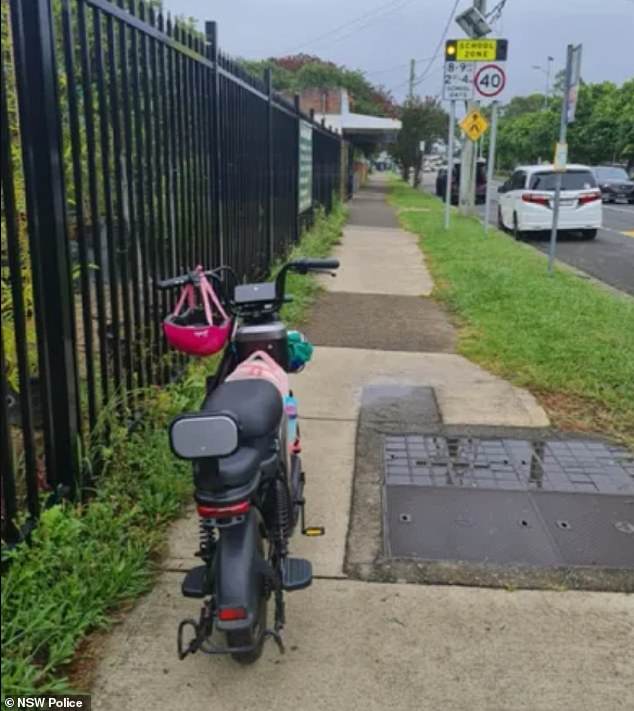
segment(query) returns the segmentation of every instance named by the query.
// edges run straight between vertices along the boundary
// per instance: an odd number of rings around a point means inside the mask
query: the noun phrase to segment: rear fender
[[[234,631],[251,628],[257,616],[259,599],[267,577],[272,577],[272,570],[261,554],[261,535],[259,529],[259,515],[252,507],[242,523],[222,528],[216,549],[214,583],[217,611],[227,608],[243,608],[248,612],[245,619],[229,621],[217,620],[217,628],[222,631]]]

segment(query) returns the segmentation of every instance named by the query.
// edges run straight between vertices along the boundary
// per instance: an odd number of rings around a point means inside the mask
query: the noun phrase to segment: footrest
[[[283,575],[282,586],[285,591],[292,591],[307,588],[312,582],[312,566],[309,560],[301,558],[285,558],[283,565]]]
[[[203,598],[208,594],[207,585],[207,567],[203,565],[192,568],[186,575],[182,583],[182,594],[187,597],[198,598]]]

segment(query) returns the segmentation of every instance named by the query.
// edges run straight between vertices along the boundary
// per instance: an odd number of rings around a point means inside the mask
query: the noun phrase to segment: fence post
[[[75,494],[79,476],[79,459],[80,414],[78,391],[78,376],[74,337],[74,311],[65,212],[66,199],[63,170],[63,151],[57,91],[57,73],[51,0],[22,0],[10,4],[14,33],[17,85],[22,130],[21,132],[35,303],[37,315],[39,371],[42,386],[47,473],[49,483],[64,486],[71,496]]]
[[[224,224],[222,212],[223,206],[223,183],[222,176],[221,131],[222,125],[221,98],[219,72],[217,22],[208,20],[205,24],[206,41],[210,48],[210,58],[214,65],[212,77],[213,115],[213,144],[214,196],[215,228],[219,246],[219,265],[225,264],[226,258],[224,239]]]
[[[2,474],[2,492],[3,514],[2,535],[9,543],[18,542],[20,535],[15,523],[17,512],[15,477],[11,435],[8,414],[8,396],[7,383],[5,377],[6,368],[4,352],[4,336],[2,332],[2,324],[0,320],[0,463]],[[3,190],[11,188],[3,185]]]
[[[342,127],[339,131],[339,187],[338,191],[339,195],[339,199],[341,202],[345,202],[345,167],[344,163],[345,145]]]
[[[267,224],[266,229],[269,259],[269,269],[272,265],[275,258],[274,229],[274,161],[273,152],[274,148],[273,143],[273,102],[272,72],[270,67],[267,67],[264,72],[264,78],[268,100],[267,103],[267,177],[266,181],[267,189]]]

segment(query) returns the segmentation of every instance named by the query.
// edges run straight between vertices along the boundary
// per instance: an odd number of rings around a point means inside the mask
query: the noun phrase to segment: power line
[[[393,12],[402,9],[416,0],[401,0],[401,4],[397,5],[390,9],[371,18],[365,23],[351,29],[350,31],[331,40],[322,45],[322,49],[331,45],[339,42],[355,34],[368,27],[378,19],[382,19]]]
[[[342,24],[295,47],[286,53],[296,52],[307,46],[317,43],[321,40],[336,34],[340,31],[358,23],[369,19],[373,20],[382,14],[391,12],[400,8],[401,5],[407,4],[414,0],[391,0],[389,2],[377,7]],[[355,31],[361,28],[355,28]]]
[[[376,70],[361,70],[367,75],[373,75],[381,73],[386,73],[397,69],[401,69],[409,66],[409,62],[400,64],[389,67]],[[415,61],[419,62],[423,62],[427,61],[432,57],[423,57],[421,58],[416,58]]]
[[[451,22],[453,19],[460,1],[461,0],[456,0],[449,16],[442,34],[432,57],[422,75],[416,82],[417,85],[425,79],[438,55],[448,33]]]
[[[424,79],[420,79],[415,82],[415,85],[422,83],[438,74],[438,72],[442,70],[442,66],[438,66],[432,71],[428,73]],[[388,88],[388,91],[393,92],[397,91],[405,86],[409,84],[409,79],[408,79],[400,83],[394,87]]]
[[[497,20],[501,18],[502,12],[508,0],[500,0],[496,6],[488,13],[487,12],[486,18],[492,23],[496,22]]]
[[[438,57],[438,55],[449,30],[451,23],[460,3],[460,0],[456,0],[447,20],[445,27],[439,40],[433,55],[429,59],[429,61],[422,74],[414,83],[414,86],[417,86],[426,80],[430,74],[430,71],[434,63]],[[409,79],[394,87],[394,88],[389,91],[397,91],[409,83]],[[436,70],[432,73],[436,74]]]
[[[438,56],[441,48],[449,30],[450,25],[459,4],[460,0],[456,0],[447,21],[435,50],[420,78],[415,81],[414,84],[416,86],[422,83],[428,76],[432,67]],[[409,83],[409,79],[389,90],[392,91],[396,91]]]

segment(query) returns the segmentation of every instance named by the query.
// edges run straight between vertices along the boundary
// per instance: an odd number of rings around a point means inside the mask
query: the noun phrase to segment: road
[[[603,205],[603,228],[599,232],[595,240],[584,240],[575,236],[561,235],[558,241],[557,250],[558,259],[618,289],[634,295],[634,205],[623,204]],[[549,235],[539,235],[529,238],[528,243],[546,254],[549,244]],[[497,223],[497,189],[500,183],[495,181],[492,186],[492,201],[489,218],[492,225]],[[435,173],[424,174],[423,187],[426,191],[434,191]],[[484,217],[484,206],[479,206],[479,214]]]

